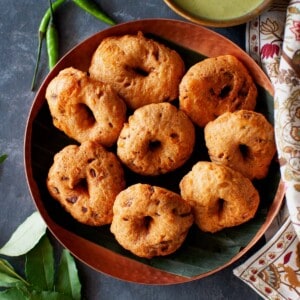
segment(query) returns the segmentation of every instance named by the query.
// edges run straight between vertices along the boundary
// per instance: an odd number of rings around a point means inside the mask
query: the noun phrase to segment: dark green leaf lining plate
[[[118,278],[134,282],[156,284],[166,284],[184,282],[204,277],[225,267],[240,257],[255,244],[258,239],[262,236],[279,209],[284,193],[280,180],[279,166],[274,160],[267,178],[254,183],[261,195],[261,204],[256,217],[248,223],[238,227],[224,230],[216,234],[209,234],[201,232],[196,226],[192,227],[185,242],[179,250],[173,254],[166,257],[157,257],[150,260],[138,258],[121,247],[116,241],[107,226],[96,228],[80,224],[64,211],[60,205],[50,197],[45,184],[48,171],[53,161],[53,155],[67,145],[75,142],[54,127],[52,121],[45,98],[45,91],[48,84],[51,80],[61,69],[71,66],[86,71],[89,65],[91,56],[102,39],[108,36],[135,33],[140,30],[146,35],[159,41],[179,52],[188,67],[208,56],[231,54],[237,56],[250,70],[257,83],[259,91],[257,110],[265,114],[269,120],[273,123],[273,92],[271,84],[263,72],[248,55],[230,41],[219,35],[198,25],[172,20],[153,19],[131,22],[115,26],[96,34],[80,44],[63,57],[47,77],[36,95],[28,120],[25,139],[25,165],[28,182],[33,199],[49,228],[59,241],[78,258],[95,269]],[[197,128],[197,140],[193,156],[183,167],[169,174],[151,178],[137,175],[125,168],[127,186],[139,181],[165,187],[179,193],[178,183],[181,179],[191,168],[193,164],[200,160],[209,160],[203,139],[203,130]]]

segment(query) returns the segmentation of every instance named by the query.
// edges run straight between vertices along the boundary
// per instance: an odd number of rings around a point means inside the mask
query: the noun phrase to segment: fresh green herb
[[[23,284],[29,286],[30,284],[19,275],[15,272],[14,268],[11,266],[7,260],[1,259],[0,262],[0,286],[3,287],[11,287],[16,286],[19,284]]]
[[[36,218],[37,212],[36,212],[23,223],[20,225],[9,241],[13,241],[23,231],[24,235],[31,240],[31,247],[24,247],[29,250],[26,254],[25,269],[24,276],[19,275],[8,261],[0,258],[0,289],[1,287],[0,296],[0,300],[13,300],[17,299],[32,300],[81,300],[81,285],[79,280],[78,273],[74,259],[66,249],[63,249],[60,260],[57,267],[54,258],[54,249],[45,233],[41,238],[38,234],[29,238],[30,234],[27,229],[30,223]],[[8,255],[12,254],[15,255],[15,251],[10,248]],[[42,227],[39,222],[32,227]],[[7,241],[6,245],[10,243]],[[22,254],[25,250],[23,248]]]
[[[55,284],[57,292],[65,293],[72,296],[72,299],[76,300],[80,300],[81,296],[81,285],[79,280],[78,273],[75,262],[73,258],[67,250],[63,249],[63,250],[57,275]]]
[[[48,26],[51,17],[51,13],[50,6],[45,13],[40,23],[38,33],[38,47],[36,63],[32,82],[31,86],[31,90],[35,89],[34,88],[35,83],[38,69],[39,66],[41,53],[43,41],[45,39]],[[66,0],[58,0],[53,3],[52,8],[53,12],[55,12],[58,8],[58,7],[62,5]]]
[[[1,300],[7,300],[18,299],[22,299],[26,300],[30,298],[26,297],[25,298],[23,291],[22,293],[22,288],[17,287],[13,287],[13,288],[8,289],[0,293]]]
[[[107,14],[103,12],[99,6],[94,1],[90,0],[73,0],[73,2],[81,8],[99,20],[106,23],[110,25],[115,25],[116,23],[115,21],[110,18]]]
[[[31,250],[40,239],[44,235],[46,231],[46,226],[43,220],[38,212],[35,212],[29,217],[17,228],[8,241],[0,250],[0,254],[8,256],[19,256],[24,254]]]
[[[26,254],[25,272],[27,280],[37,289],[42,290],[53,290],[54,282],[54,262],[53,249],[47,237],[43,236],[38,245]]]
[[[52,2],[53,1],[49,0],[49,3],[51,15],[49,23],[47,28],[46,35],[47,51],[48,55],[48,59],[49,69],[51,70],[57,62],[59,57],[59,48],[58,37],[58,33],[54,19],[54,15],[52,6]]]
[[[0,163],[4,162],[4,161],[8,156],[9,155],[4,154],[0,156]]]

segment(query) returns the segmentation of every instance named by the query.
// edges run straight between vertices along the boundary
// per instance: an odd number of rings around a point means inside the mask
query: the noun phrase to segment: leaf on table
[[[40,214],[37,212],[35,212],[30,216],[20,225],[18,227],[9,240],[0,250],[0,254],[8,256],[19,256],[24,254],[31,250],[38,242],[43,235],[45,234],[46,230],[46,225]]]
[[[29,300],[33,299],[23,293],[22,290],[17,287],[13,287],[0,292],[0,299],[3,300],[15,300],[20,299],[25,300]]]
[[[9,287],[16,286],[20,284],[23,284],[28,285],[28,284],[20,275],[16,273],[14,269],[9,263],[9,262],[3,259],[0,259],[0,287]],[[1,296],[0,299],[2,299]]]
[[[20,280],[14,277],[9,276],[11,275],[4,274],[0,272],[0,287],[9,287],[16,286],[19,282],[20,284]]]
[[[74,259],[69,252],[65,249],[63,249],[61,258],[59,266],[56,281],[56,285],[55,283],[56,290],[60,292],[70,296],[72,299],[76,300],[80,300],[81,298],[81,285],[79,280],[78,273],[75,261]]]
[[[54,283],[54,259],[53,248],[46,234],[35,247],[31,251],[27,253],[26,257],[25,268],[25,272],[27,281],[31,283],[35,287],[40,290],[46,290],[48,291],[53,289]]]

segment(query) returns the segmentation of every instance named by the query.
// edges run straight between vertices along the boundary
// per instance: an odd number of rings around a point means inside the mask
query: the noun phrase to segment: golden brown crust
[[[116,196],[125,186],[123,170],[120,163],[115,154],[109,152],[99,144],[89,141],[83,143],[79,146],[75,145],[69,145],[56,154],[54,158],[54,162],[49,171],[47,181],[47,186],[49,191],[53,198],[60,202],[63,207],[77,220],[82,223],[95,226],[98,226],[111,223],[112,219],[112,208]]]
[[[125,123],[117,142],[117,153],[122,162],[128,166],[132,170],[137,173],[145,175],[154,175],[163,174],[176,169],[185,163],[192,153],[195,140],[194,126],[188,117],[174,106],[168,103],[159,103],[146,105],[136,110],[129,118],[128,123]]]
[[[179,91],[180,108],[200,127],[204,127],[206,124],[225,112],[232,112],[241,109],[254,110],[256,103],[257,89],[248,71],[238,59],[231,55],[224,55],[222,56],[208,58],[192,66],[184,76],[180,84]]]
[[[171,101],[178,97],[178,86],[184,73],[185,69],[184,63],[178,53],[159,43],[151,39],[145,38],[141,32],[136,35],[129,35],[109,37],[103,40],[93,55],[89,70],[91,77],[101,81],[110,83],[132,110],[147,104]]]
[[[147,184],[135,184],[122,191],[117,197],[113,209],[114,215],[111,227],[111,231],[119,243],[126,249],[138,256],[148,258],[155,256],[162,256],[170,254],[176,251],[182,244],[193,222],[193,217],[191,211],[191,207],[177,194],[161,187],[151,186]]]
[[[46,97],[53,120],[53,124],[58,128],[66,133],[70,137],[81,143],[88,140],[92,140],[99,142],[105,146],[110,146],[114,144],[117,139],[126,117],[126,105],[109,85],[98,82],[88,77],[86,73],[73,68],[68,68],[61,71],[49,84],[46,91]]]
[[[274,156],[276,149],[273,126],[269,123],[263,115],[253,111],[241,110],[231,113],[225,113],[212,122],[208,123],[204,130],[205,136],[205,140],[209,155],[212,161],[221,163],[238,171],[250,179],[262,179],[267,175],[270,164]]]
[[[212,232],[216,232],[225,228],[239,225],[253,218],[257,210],[259,203],[259,195],[249,179],[243,176],[238,172],[231,169],[225,166],[210,162],[202,162],[195,164],[190,172],[184,176],[180,183],[181,197],[186,200],[192,207],[196,223],[202,231]]]

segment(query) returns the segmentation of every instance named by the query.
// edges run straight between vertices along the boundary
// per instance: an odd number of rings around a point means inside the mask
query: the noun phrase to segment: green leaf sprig
[[[8,241],[0,250],[0,254],[8,256],[20,256],[27,253],[29,251],[37,244],[41,237],[45,234],[46,230],[46,226],[42,218],[38,212],[35,212],[30,216],[17,228]]]
[[[0,156],[0,165],[3,161],[4,163],[4,160],[9,156],[6,154],[4,154]]]
[[[69,252],[63,248],[60,260],[56,266],[54,255],[54,250],[46,233],[46,225],[38,212],[34,212],[31,216],[26,219],[16,230],[12,235],[8,242],[0,249],[0,254],[8,256],[16,256],[25,254],[25,265],[24,276],[19,275],[12,266],[6,259],[0,258],[0,286],[3,290],[0,293],[0,300],[13,300],[17,299],[32,300],[81,300],[81,286],[75,261]]]

